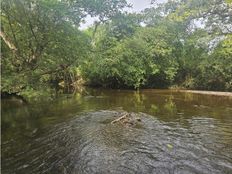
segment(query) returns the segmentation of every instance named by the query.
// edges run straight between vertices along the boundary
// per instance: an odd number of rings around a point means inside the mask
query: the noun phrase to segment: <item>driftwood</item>
[[[122,120],[127,118],[129,115],[127,112],[126,114],[125,114],[122,116],[112,121],[111,124],[117,123],[118,122]]]

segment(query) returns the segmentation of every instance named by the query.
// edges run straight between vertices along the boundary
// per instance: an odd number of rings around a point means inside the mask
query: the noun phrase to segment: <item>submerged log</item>
[[[128,127],[136,127],[141,126],[141,122],[142,122],[141,118],[137,115],[133,113],[125,113],[125,114],[116,119],[112,121],[111,120],[111,124],[115,124],[118,123]]]
[[[122,116],[112,121],[111,124],[112,124],[122,121],[122,120],[127,118],[129,115],[127,112],[126,114],[125,114]]]

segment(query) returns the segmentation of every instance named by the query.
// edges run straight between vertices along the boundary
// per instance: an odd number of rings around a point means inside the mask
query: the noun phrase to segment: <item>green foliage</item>
[[[127,4],[125,0],[107,2],[109,1],[87,1],[71,1],[49,0],[37,0],[33,1],[27,0],[3,0],[2,5],[1,22],[2,20],[1,31],[1,37],[2,45],[1,49],[2,53],[2,79],[1,92],[28,94],[23,91],[33,91],[38,90],[38,86],[45,84],[52,83],[57,85],[60,82],[64,82],[68,84],[72,83],[80,77],[77,76],[73,77],[75,70],[88,55],[91,48],[91,38],[83,32],[78,30],[79,24],[87,14],[101,18],[102,20],[109,19],[118,13]],[[115,9],[117,6],[118,10]]]
[[[16,93],[23,95],[32,96],[44,86],[48,86],[62,84],[63,87],[68,87],[83,77],[89,85],[116,88],[130,88],[137,89],[145,87],[158,88],[177,86],[194,89],[221,90],[232,91],[232,66],[231,5],[230,1],[218,0],[213,1],[201,0],[175,0],[155,5],[140,14],[125,13],[124,8],[129,6],[125,0],[86,0],[32,0],[2,0],[1,27],[1,69],[2,77],[1,92]],[[97,18],[94,26],[82,32],[77,28],[87,15]]]
[[[177,72],[178,66],[172,54],[174,49],[168,45],[173,41],[174,33],[167,34],[168,27],[162,25],[156,28],[138,28],[132,36],[122,37],[118,40],[118,35],[114,35],[114,33],[109,34],[111,30],[110,25],[101,26],[96,34],[96,44],[95,50],[88,61],[83,65],[82,70],[84,75],[88,80],[90,84],[96,86],[133,88],[135,89],[147,86],[152,87],[163,87],[172,83]],[[120,30],[124,32],[126,30]]]
[[[227,36],[220,44],[219,44],[211,55],[205,60],[201,63],[201,73],[198,84],[202,89],[226,90],[231,91],[232,91],[232,35]]]

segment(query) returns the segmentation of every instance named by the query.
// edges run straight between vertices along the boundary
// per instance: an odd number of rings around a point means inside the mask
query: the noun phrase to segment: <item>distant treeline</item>
[[[129,13],[122,9],[131,6],[124,0],[84,0],[3,0],[1,18],[1,74],[1,92],[18,93],[22,95],[34,95],[41,87],[55,85],[66,87],[71,85],[75,86],[82,78],[86,85],[116,88],[158,88],[177,87],[193,89],[232,91],[232,16],[231,12],[232,4],[230,0],[217,0],[213,1],[203,0],[175,0],[159,4],[154,1],[152,6],[139,14]],[[88,14],[97,19],[93,26],[83,31],[79,29],[80,24]]]

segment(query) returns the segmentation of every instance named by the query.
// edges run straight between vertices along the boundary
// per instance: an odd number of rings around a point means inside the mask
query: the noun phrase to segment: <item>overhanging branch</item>
[[[7,38],[7,37],[1,30],[0,32],[0,36],[9,48],[15,53],[17,50],[17,49],[13,43],[11,42],[9,38]]]

